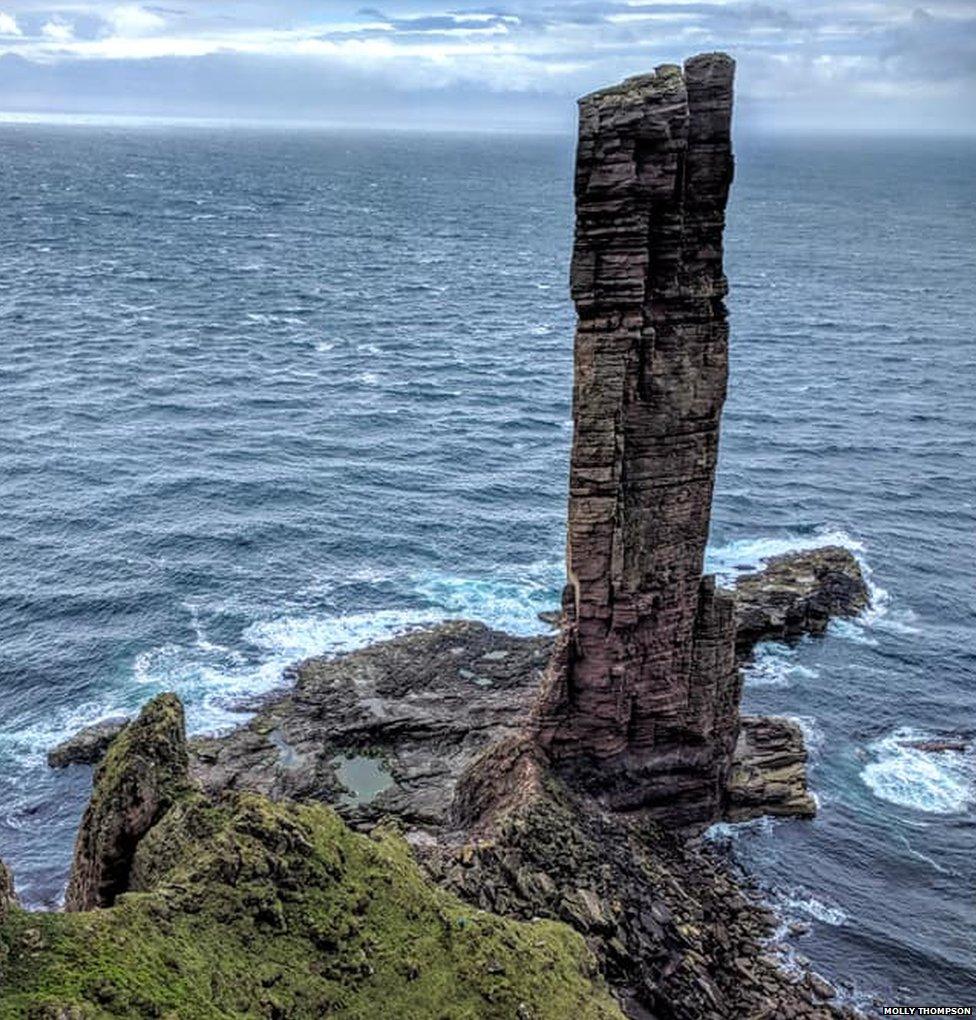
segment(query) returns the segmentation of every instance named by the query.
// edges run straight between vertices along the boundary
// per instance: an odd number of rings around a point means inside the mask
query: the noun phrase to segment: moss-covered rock
[[[5,921],[9,908],[14,903],[14,893],[12,877],[9,870],[0,859],[0,925]]]
[[[66,897],[66,910],[82,911],[111,905],[119,894],[128,889],[132,862],[141,839],[177,799],[190,789],[183,708],[176,695],[164,694],[152,700],[112,743],[105,758],[95,773],[93,793],[79,829]]]
[[[623,1015],[595,976],[594,962],[581,938],[564,925],[550,921],[518,922],[470,907],[424,878],[402,838],[382,829],[371,838],[351,832],[328,807],[274,803],[256,794],[234,794],[215,805],[198,793],[185,794],[140,843],[131,870],[132,885],[144,891],[122,894],[112,908],[81,913],[35,915],[12,907],[0,930],[9,955],[0,992],[0,1018],[166,1018],[170,1020],[339,1017],[402,1020],[530,1020],[619,1020]]]

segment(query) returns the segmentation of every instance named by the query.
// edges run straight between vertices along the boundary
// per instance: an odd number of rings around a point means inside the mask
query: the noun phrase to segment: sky
[[[702,51],[723,49],[737,58],[737,119],[741,129],[976,133],[976,0],[613,0],[393,0],[376,4],[266,0],[130,3],[95,0],[0,0],[0,111],[10,114],[73,114],[315,123],[360,126],[532,131],[572,130],[576,97],[595,88]]]

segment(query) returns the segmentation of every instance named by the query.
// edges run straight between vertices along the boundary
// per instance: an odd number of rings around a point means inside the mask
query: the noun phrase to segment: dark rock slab
[[[90,726],[83,728],[66,740],[58,744],[48,752],[47,761],[50,768],[62,769],[74,764],[95,765],[103,759],[109,747],[129,721],[125,716],[101,721]]]
[[[480,623],[452,622],[396,638],[332,660],[312,659],[297,666],[295,689],[267,703],[247,726],[223,738],[197,739],[191,742],[192,772],[207,790],[247,789],[276,798],[320,799],[336,806],[347,819],[367,822],[392,813],[410,824],[446,826],[458,777],[490,744],[516,734],[525,726],[553,644],[552,638],[520,638],[494,631]],[[341,782],[344,760],[374,756],[391,782],[367,802]]]
[[[944,753],[949,752],[964,753],[969,749],[969,745],[965,740],[948,738],[944,739],[914,740],[901,741],[902,746],[928,753]]]
[[[786,719],[773,717],[742,717],[730,775],[726,789],[727,799],[724,813],[727,820],[737,822],[767,815],[783,815],[797,817],[815,817],[816,802],[808,790],[806,775],[807,752],[802,731],[796,723]]]
[[[831,617],[853,618],[869,606],[870,595],[858,561],[849,550],[833,545],[809,551],[793,553],[770,558],[761,571],[741,576],[736,583],[736,644],[739,657],[747,656],[759,640],[793,640],[805,634],[823,634]]]
[[[93,793],[79,828],[64,906],[69,912],[112,906],[117,896],[128,889],[130,870],[139,842],[188,786],[188,765],[183,708],[175,695],[163,694],[148,703],[137,718],[116,738],[95,774]]]

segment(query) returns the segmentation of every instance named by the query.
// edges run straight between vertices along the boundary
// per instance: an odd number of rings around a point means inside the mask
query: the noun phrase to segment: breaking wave
[[[944,815],[963,812],[976,802],[976,762],[971,751],[965,753],[952,751],[927,752],[909,745],[914,742],[933,738],[909,727],[901,727],[888,736],[873,743],[869,748],[875,759],[861,770],[861,778],[876,797],[905,808],[927,813]]]

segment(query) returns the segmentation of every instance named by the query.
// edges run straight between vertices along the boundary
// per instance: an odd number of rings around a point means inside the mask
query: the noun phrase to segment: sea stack
[[[730,132],[734,62],[725,54],[704,54],[679,67],[671,64],[582,98],[575,182],[576,226],[571,285],[578,316],[575,344],[574,435],[571,459],[563,628],[538,713],[538,738],[554,764],[615,809],[643,809],[675,826],[692,826],[718,819],[739,727],[740,680],[735,662],[734,600],[703,573],[728,368],[727,284],[722,265],[724,214],[733,172]]]

